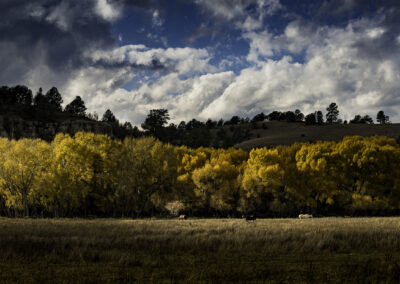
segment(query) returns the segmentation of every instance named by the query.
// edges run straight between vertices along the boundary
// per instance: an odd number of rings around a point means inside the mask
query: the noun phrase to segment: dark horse
[[[247,222],[248,221],[255,221],[256,219],[257,218],[253,215],[247,215],[245,217]]]

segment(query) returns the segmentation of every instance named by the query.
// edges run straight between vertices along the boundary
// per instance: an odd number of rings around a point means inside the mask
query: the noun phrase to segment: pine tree
[[[46,94],[45,96],[48,102],[56,109],[60,111],[62,111],[62,107],[61,105],[63,102],[62,96],[61,95],[56,87],[52,87]]]
[[[102,121],[105,122],[113,123],[117,122],[117,120],[113,113],[112,114],[111,110],[107,109],[105,113],[103,114]]]
[[[380,110],[377,114],[377,122],[381,124],[385,124],[389,122],[389,116],[386,116],[383,110]]]
[[[85,112],[87,108],[85,106],[84,102],[81,98],[80,96],[77,96],[72,102],[65,107],[65,111],[73,114],[81,116],[85,116]]]
[[[326,119],[328,123],[333,123],[337,121],[338,119],[339,112],[338,107],[336,103],[332,102],[328,107],[326,110],[327,110]]]

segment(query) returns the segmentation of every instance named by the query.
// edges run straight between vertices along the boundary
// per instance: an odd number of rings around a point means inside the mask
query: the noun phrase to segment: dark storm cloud
[[[173,69],[168,67],[168,63],[161,63],[159,59],[155,59],[151,60],[148,64],[140,64],[129,62],[128,60],[118,61],[113,61],[101,59],[100,59],[96,61],[91,61],[91,66],[100,67],[100,68],[109,69],[117,69],[129,67],[129,68],[142,70],[145,71],[157,71],[166,70],[173,71]]]
[[[10,84],[25,83],[31,71],[38,66],[42,65],[54,72],[59,74],[62,81],[61,74],[68,74],[87,63],[83,56],[85,52],[93,48],[100,49],[110,48],[116,43],[111,31],[111,23],[96,11],[97,0],[74,1],[56,0],[40,0],[36,1],[26,0],[1,0],[0,5],[0,64],[3,70],[0,74],[0,84]],[[115,0],[107,2],[121,9],[125,7],[146,8],[151,6],[153,1],[147,0]]]

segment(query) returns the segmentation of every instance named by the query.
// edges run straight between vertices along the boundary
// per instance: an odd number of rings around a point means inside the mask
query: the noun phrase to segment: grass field
[[[113,282],[166,283],[230,283],[234,282],[275,283],[398,283],[400,279],[400,218],[320,218],[300,220],[296,219],[259,219],[254,222],[247,222],[241,219],[211,219],[167,220],[67,219],[12,219],[0,218],[0,282],[41,283],[109,283]]]
[[[264,123],[268,129],[263,129],[260,124],[258,129],[253,129],[250,131],[251,135],[248,140],[235,145],[235,147],[250,151],[252,149],[258,147],[273,147],[281,145],[290,145],[296,142],[338,141],[341,141],[344,137],[357,135],[367,137],[376,135],[381,136],[385,136],[396,139],[400,138],[400,124],[388,124],[382,125],[376,124],[372,125],[366,124],[327,124],[319,126],[306,125],[303,123],[291,123],[279,121],[269,121]]]

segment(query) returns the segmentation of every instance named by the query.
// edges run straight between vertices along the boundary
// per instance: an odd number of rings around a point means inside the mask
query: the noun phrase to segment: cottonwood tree
[[[230,149],[226,150],[216,150],[211,153],[213,157],[201,168],[199,168],[193,171],[192,177],[195,187],[196,185],[195,192],[204,208],[208,213],[210,209],[212,209],[222,213],[233,212],[236,208],[238,204],[240,195],[240,184],[238,179],[243,163],[247,160],[248,154],[240,150]]]
[[[0,139],[0,153],[1,157],[0,161],[0,190],[7,198],[6,206],[11,206],[22,211],[24,216],[29,216],[30,212],[29,207],[32,196],[33,190],[44,171],[47,170],[50,154],[50,146],[45,142],[41,140],[22,139],[18,141],[12,140],[14,141],[9,142],[5,139]]]
[[[115,193],[116,203],[120,211],[123,216],[141,216],[150,210],[155,207],[164,208],[167,199],[166,195],[173,190],[177,177],[177,162],[173,147],[170,145],[164,144],[152,138],[136,139],[128,138],[124,140],[120,160],[122,162],[117,170],[118,182],[117,189]]]

